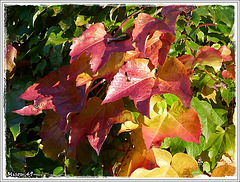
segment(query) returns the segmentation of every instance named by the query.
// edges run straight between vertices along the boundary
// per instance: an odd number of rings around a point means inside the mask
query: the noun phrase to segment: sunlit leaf
[[[99,69],[103,67],[110,57],[110,55],[114,52],[124,52],[128,51],[133,50],[133,47],[131,42],[129,39],[121,41],[108,41],[113,37],[105,31],[105,26],[101,23],[97,23],[92,25],[91,26],[91,27],[84,32],[83,35],[77,38],[73,39],[75,41],[74,42],[71,47],[71,51],[70,53],[71,59],[70,61],[71,63],[81,55],[82,53],[86,52],[87,54],[91,54],[91,58],[92,58],[90,62],[93,73],[96,73]]]

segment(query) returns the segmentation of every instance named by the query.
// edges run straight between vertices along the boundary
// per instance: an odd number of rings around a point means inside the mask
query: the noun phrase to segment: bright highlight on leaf
[[[120,166],[117,169],[117,176],[143,177],[192,177],[191,174],[192,170],[198,168],[197,162],[191,157],[186,154],[182,153],[178,153],[173,156],[168,151],[156,148],[152,148],[151,150],[147,151],[143,140],[141,136],[141,131],[142,130],[138,129],[133,131],[131,135],[131,139],[134,146],[134,148],[129,150],[127,154],[123,159]]]
[[[136,59],[132,61],[125,63],[119,71],[115,76],[108,89],[107,95],[103,102],[103,103],[112,102],[121,98],[128,96],[134,100],[135,105],[140,113],[149,117],[150,117],[149,103],[152,96],[158,94],[170,93],[174,94],[180,98],[184,104],[189,108],[192,95],[191,97],[190,85],[190,81],[187,75],[187,70],[183,64],[175,58],[168,58],[165,62],[163,66],[159,69],[157,74],[154,73],[155,70],[151,71],[148,66],[148,60],[144,59]]]

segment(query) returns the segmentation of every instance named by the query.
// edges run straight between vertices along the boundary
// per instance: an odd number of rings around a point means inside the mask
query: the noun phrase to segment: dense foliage
[[[6,6],[6,57],[5,61],[6,77],[5,99],[6,137],[6,176],[12,176],[18,172],[24,177],[77,176],[116,176],[139,177],[198,177],[202,175],[215,177],[232,176],[235,172],[235,92],[234,6],[132,6],[128,5],[108,6],[56,5],[52,6]]]

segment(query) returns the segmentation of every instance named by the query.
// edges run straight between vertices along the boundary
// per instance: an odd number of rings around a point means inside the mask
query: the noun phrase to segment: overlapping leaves
[[[24,115],[37,115],[45,110],[49,110],[39,136],[43,137],[44,152],[53,159],[57,159],[58,154],[65,150],[70,153],[82,142],[86,142],[86,137],[99,156],[102,146],[112,126],[118,123],[122,123],[122,127],[119,133],[126,131],[132,131],[133,147],[127,152],[117,172],[118,176],[145,177],[191,177],[191,171],[197,168],[197,163],[193,158],[185,154],[178,153],[173,156],[167,151],[154,148],[160,147],[164,139],[177,137],[188,142],[200,143],[201,125],[205,139],[206,145],[204,150],[208,150],[212,161],[216,156],[218,151],[212,151],[215,146],[212,142],[220,138],[217,144],[222,143],[224,137],[228,140],[234,133],[231,127],[226,133],[215,125],[222,125],[226,122],[217,109],[213,110],[210,106],[199,101],[195,98],[190,106],[192,95],[189,77],[197,65],[205,65],[212,66],[217,73],[220,69],[223,61],[228,62],[227,69],[222,72],[222,78],[235,79],[234,66],[232,62],[231,52],[225,45],[218,50],[208,46],[197,48],[194,56],[184,55],[179,58],[167,57],[170,49],[176,38],[175,29],[177,18],[182,12],[187,18],[193,9],[193,6],[167,6],[162,8],[161,14],[163,19],[154,18],[145,13],[140,13],[135,20],[132,35],[117,38],[108,33],[103,23],[92,24],[80,37],[74,39],[71,48],[70,57],[71,55],[70,66],[64,66],[53,72],[28,88],[20,98],[30,101],[33,99],[34,103],[14,112]],[[106,96],[94,97],[89,93],[97,86],[104,82],[105,78],[110,86],[105,90]],[[126,97],[132,99],[138,111],[136,115],[126,110],[122,98]],[[170,104],[161,98],[160,94],[174,94],[178,99]],[[226,144],[226,151],[232,155],[234,151],[231,145]],[[69,130],[69,142],[65,139]],[[220,133],[214,133],[216,127]],[[105,85],[101,85],[101,89],[105,89]],[[134,131],[140,135],[135,136]],[[143,140],[138,143],[136,139]],[[206,109],[205,113],[199,113]]]

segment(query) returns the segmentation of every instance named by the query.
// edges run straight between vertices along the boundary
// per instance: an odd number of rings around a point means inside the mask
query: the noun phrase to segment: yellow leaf
[[[138,128],[139,126],[139,124],[135,123],[132,121],[127,121],[123,123],[122,123],[121,127],[118,133],[119,134],[123,132],[126,132],[134,130]]]
[[[159,177],[179,177],[177,173],[174,169],[169,166],[170,167],[165,166],[167,167],[155,168],[151,170],[147,170],[147,169],[140,168],[134,171],[130,177],[135,178],[146,177],[150,178]]]
[[[159,167],[170,166],[171,160],[172,162],[172,157],[171,153],[165,150],[160,149],[156,148],[152,148],[153,151],[156,159],[156,161]]]
[[[198,165],[194,158],[186,154],[182,153],[178,153],[173,156],[171,167],[172,166],[174,168],[180,177],[191,177],[190,173],[191,173],[193,169],[197,170],[198,169]]]

